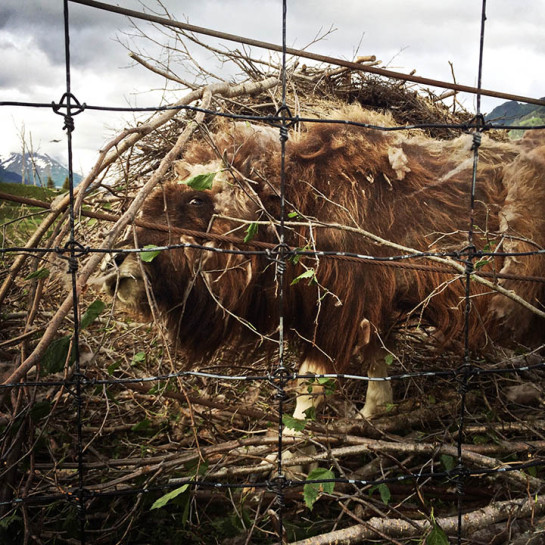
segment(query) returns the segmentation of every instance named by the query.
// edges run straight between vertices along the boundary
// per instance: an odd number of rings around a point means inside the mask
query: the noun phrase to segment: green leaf
[[[306,420],[315,421],[316,419],[316,407],[312,406],[310,406],[304,411],[305,417]]]
[[[151,421],[147,419],[143,419],[143,420],[139,422],[132,426],[131,431],[137,432],[141,431],[145,431],[149,429],[151,425]]]
[[[258,231],[258,224],[256,223],[251,223],[248,227],[246,231],[246,235],[243,241],[246,243],[251,241],[254,238]]]
[[[483,248],[483,251],[488,252],[490,252],[496,247],[497,243],[493,241],[488,241]]]
[[[301,431],[305,428],[306,422],[305,420],[296,419],[291,416],[287,414],[282,414],[282,422],[285,427],[292,429],[296,431]]]
[[[212,187],[214,178],[217,173],[213,172],[214,173],[200,174],[196,175],[185,180],[180,183],[187,185],[193,189],[201,191],[213,188]]]
[[[41,374],[43,375],[57,373],[64,369],[64,366],[68,358],[68,353],[71,342],[71,336],[69,335],[55,340],[48,346],[42,359]],[[73,349],[69,362],[71,365],[75,360],[75,355]]]
[[[323,392],[325,396],[329,396],[333,395],[336,389],[336,383],[335,379],[326,377],[321,377],[317,379],[318,384],[319,384],[324,387],[323,388]]]
[[[447,455],[443,454],[440,458],[446,470],[449,471],[453,470],[456,464],[454,457]]]
[[[104,309],[106,304],[100,300],[96,300],[90,304],[87,310],[83,315],[81,319],[81,328],[83,329],[87,328],[90,324],[94,322]]]
[[[155,250],[153,249],[157,247],[153,245],[147,245],[143,248],[146,249],[150,249],[150,251],[143,251],[140,253],[140,257],[142,261],[147,263],[153,261],[161,252],[161,250]]]
[[[162,392],[166,384],[162,381],[160,381],[157,383],[149,389],[148,394],[149,395],[156,395]]]
[[[391,498],[391,493],[388,486],[384,483],[380,484],[377,488],[378,490],[382,501],[386,506],[388,505]]]
[[[303,492],[304,501],[309,510],[312,510],[314,504],[317,500],[321,492],[322,493],[330,494],[333,493],[335,482],[327,482],[325,483],[308,483],[304,485]],[[315,468],[307,475],[307,480],[335,479],[335,475],[331,470],[323,468]]]
[[[3,530],[7,530],[12,523],[18,522],[22,520],[22,518],[18,516],[17,515],[15,511],[12,515],[8,516],[4,516],[4,517],[0,519],[0,529]]]
[[[299,248],[297,248],[295,254],[291,257],[291,261],[294,265],[298,264],[302,256],[302,255],[297,253],[297,251],[301,251],[301,252],[310,250],[311,249],[309,245],[308,244],[303,247]]]
[[[385,357],[385,363],[389,366],[393,364],[394,360],[394,356],[391,354],[387,354]]]
[[[315,270],[313,269],[308,269],[300,275],[293,279],[290,285],[294,285],[304,279],[315,279]]]
[[[449,545],[449,541],[447,536],[443,530],[437,524],[433,519],[433,527],[431,531],[426,538],[425,545]]]
[[[204,475],[208,469],[209,465],[208,460],[195,459],[197,460],[191,460],[184,464],[184,467],[187,473],[187,475],[191,477]]]
[[[166,494],[154,502],[152,506],[151,505],[151,510],[158,509],[163,507],[170,501],[186,491],[189,487],[189,484],[186,484]]]
[[[46,268],[41,268],[27,275],[24,279],[26,280],[47,278],[50,274],[50,270]]]
[[[116,370],[120,367],[122,361],[118,360],[116,361],[107,367],[107,371],[110,376],[113,375]]]
[[[138,352],[132,357],[131,366],[137,365],[138,363],[145,362],[146,358],[146,353],[144,352]]]

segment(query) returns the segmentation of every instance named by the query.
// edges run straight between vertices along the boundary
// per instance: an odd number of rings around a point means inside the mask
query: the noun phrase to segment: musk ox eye
[[[194,206],[201,206],[205,203],[204,199],[197,197],[193,197],[189,202],[188,204]]]

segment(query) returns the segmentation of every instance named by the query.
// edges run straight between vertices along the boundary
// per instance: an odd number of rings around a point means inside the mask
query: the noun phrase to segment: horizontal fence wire
[[[458,544],[463,540],[464,485],[470,477],[507,473],[544,466],[542,459],[521,463],[505,464],[501,467],[472,469],[468,467],[463,455],[465,399],[472,378],[485,375],[516,374],[545,368],[545,362],[529,365],[517,365],[492,368],[480,367],[471,358],[467,339],[470,287],[476,275],[487,275],[472,268],[476,260],[488,257],[517,257],[545,254],[543,249],[526,252],[503,252],[479,251],[471,246],[477,164],[479,160],[479,145],[474,146],[474,173],[468,222],[468,249],[458,252],[412,252],[386,257],[337,251],[307,250],[287,247],[282,232],[290,223],[285,217],[283,189],[281,194],[280,245],[269,248],[252,250],[230,249],[187,243],[153,247],[157,252],[185,249],[240,255],[261,255],[269,258],[278,267],[279,285],[279,362],[277,368],[266,374],[231,375],[199,371],[182,371],[135,378],[96,379],[87,377],[80,363],[79,344],[79,307],[77,285],[78,260],[89,254],[131,254],[149,252],[151,248],[97,248],[83,245],[77,238],[73,175],[71,134],[75,127],[74,116],[85,112],[96,111],[135,112],[184,111],[268,124],[278,129],[283,159],[289,127],[303,123],[334,123],[387,132],[434,128],[454,129],[474,134],[474,138],[486,131],[494,129],[509,130],[515,129],[536,130],[545,126],[505,126],[495,123],[484,122],[480,114],[480,95],[514,97],[481,89],[482,56],[486,13],[486,0],[483,4],[478,88],[455,86],[424,78],[406,77],[390,71],[368,71],[389,77],[399,77],[404,80],[436,85],[477,94],[477,117],[465,124],[414,124],[389,127],[338,120],[316,119],[290,115],[286,99],[286,55],[296,53],[286,46],[286,20],[287,0],[283,0],[283,44],[281,48],[261,43],[260,47],[282,52],[282,75],[283,97],[279,115],[257,116],[234,114],[190,106],[174,106],[126,108],[82,104],[72,95],[70,77],[70,51],[68,5],[73,2],[149,20],[151,16],[89,0],[64,0],[66,63],[66,92],[59,103],[39,103],[7,101],[0,102],[0,106],[11,107],[48,108],[63,116],[68,139],[70,183],[70,241],[65,247],[49,248],[6,247],[0,249],[1,254],[40,255],[54,254],[66,259],[71,277],[73,301],[73,341],[76,351],[73,376],[62,380],[23,380],[1,384],[0,391],[16,391],[23,388],[64,387],[74,399],[76,408],[77,442],[77,485],[56,494],[32,495],[0,501],[0,506],[35,505],[66,501],[77,506],[81,545],[87,542],[88,502],[93,499],[165,492],[186,485],[193,489],[264,489],[276,495],[280,525],[277,536],[280,543],[284,543],[284,494],[287,489],[308,485],[333,483],[363,486],[376,486],[429,479],[447,479],[455,484],[458,494]],[[464,270],[444,270],[449,274],[466,278],[466,345],[464,362],[458,369],[400,373],[385,377],[372,377],[343,373],[304,374],[291,371],[285,360],[285,341],[283,337],[283,265],[296,256],[315,258],[344,258],[383,265],[419,259],[449,258],[468,268]],[[204,478],[184,479],[176,478],[160,486],[137,487],[108,491],[95,491],[86,482],[88,471],[85,462],[82,426],[85,392],[92,387],[164,382],[187,377],[196,377],[208,380],[269,383],[276,391],[277,405],[278,441],[277,476],[260,481],[243,483],[208,481]],[[294,380],[329,379],[367,382],[402,381],[428,377],[459,379],[460,400],[457,447],[458,457],[456,466],[449,470],[409,472],[402,475],[372,479],[325,478],[321,479],[293,479],[286,476],[283,464],[283,449],[294,442],[294,438],[284,436],[283,416],[287,382]],[[520,276],[520,280],[543,282],[545,278]],[[339,65],[361,70],[355,63],[338,61]],[[545,105],[544,101],[515,97],[530,103]],[[199,237],[214,239],[212,234],[198,232]],[[155,18],[155,22],[173,25],[172,21]],[[187,24],[186,29],[198,32],[202,30]],[[298,55],[314,58],[310,54],[297,51]],[[286,175],[284,162],[281,168],[281,176]],[[496,278],[502,278],[502,274],[491,274]]]
[[[503,124],[490,121],[479,122],[476,118],[465,123],[419,123],[390,126],[377,125],[348,120],[311,118],[297,115],[289,117],[291,125],[310,123],[316,124],[343,125],[371,129],[384,132],[397,132],[421,129],[453,129],[468,132],[478,129],[483,132],[491,130],[527,130],[531,131],[545,129],[545,125],[541,124],[529,126],[523,125],[511,125],[507,127]],[[84,103],[80,105],[81,112],[88,110],[92,111],[125,112],[136,113],[170,111],[186,111],[196,113],[202,113],[213,116],[239,121],[250,121],[266,123],[274,127],[282,123],[285,117],[272,115],[262,116],[224,112],[188,105],[173,105],[138,107],[125,107],[90,105]],[[6,101],[0,101],[0,106],[36,108],[52,109],[57,112],[65,110],[66,106],[61,103],[37,103]],[[545,102],[541,105],[545,106]]]
[[[198,371],[181,371],[162,375],[134,378],[98,379],[82,377],[81,382],[89,386],[125,384],[138,384],[168,380],[186,377],[197,377],[215,380],[238,381],[244,382],[263,381],[273,382],[274,378],[271,374],[255,375],[229,375]],[[334,379],[367,382],[388,382],[430,377],[453,378],[460,374],[460,370],[447,370],[441,371],[433,370],[389,375],[385,377],[372,377],[361,375],[342,373],[326,373],[302,374],[295,372],[290,372],[286,375],[288,380]],[[474,366],[470,372],[471,376],[525,373],[529,371],[545,369],[545,361],[537,364],[489,369],[482,369]],[[68,385],[73,385],[77,383],[68,379],[61,381],[45,381],[34,382],[30,381],[7,383],[0,384],[0,389],[8,389],[28,387],[47,387]]]

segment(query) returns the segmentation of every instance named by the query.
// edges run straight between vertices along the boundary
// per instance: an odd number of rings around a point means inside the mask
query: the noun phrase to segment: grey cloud
[[[31,35],[35,46],[46,55],[52,65],[64,65],[65,59],[64,30],[64,22],[62,2],[53,2],[49,0],[3,0],[0,9],[0,31],[22,36]],[[126,28],[129,24],[126,18],[121,16],[69,2],[71,59],[82,67],[93,65],[100,58],[108,55],[108,51],[112,51],[110,40],[120,28]]]

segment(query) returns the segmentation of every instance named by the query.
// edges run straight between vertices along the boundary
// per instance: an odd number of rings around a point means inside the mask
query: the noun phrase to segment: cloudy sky
[[[298,49],[308,46],[309,51],[351,60],[357,55],[376,55],[384,67],[440,80],[452,81],[450,60],[458,83],[475,86],[477,78],[481,7],[480,0],[340,0],[288,0],[287,44]],[[72,91],[80,102],[95,105],[124,106],[151,106],[158,103],[164,83],[161,78],[133,62],[128,56],[127,43],[134,50],[157,57],[165,54],[168,38],[147,23],[139,22],[138,26],[155,41],[140,39],[134,27],[126,17],[69,2],[71,29]],[[0,101],[58,102],[65,90],[63,0],[0,0]],[[545,2],[541,0],[488,0],[483,79],[483,88],[537,98],[545,95]],[[174,18],[200,26],[281,44],[282,0],[162,0],[163,5]],[[21,150],[23,139],[37,150],[65,161],[66,147],[62,119],[50,110],[0,106],[0,154]],[[74,167],[84,172],[90,168],[100,147],[114,134],[125,126],[128,118],[118,113],[99,114],[87,111],[75,118],[74,147]],[[103,0],[130,9],[164,12],[155,0]],[[217,61],[202,52],[199,61],[205,69],[218,73]],[[486,112],[503,101],[483,98],[482,109]],[[469,95],[462,98],[465,107],[474,111],[475,98]],[[192,78],[181,65],[176,69],[182,77]],[[325,34],[325,38],[313,44],[316,36]],[[253,55],[269,55],[254,49]],[[210,44],[217,45],[217,41],[205,37]],[[224,41],[223,47],[236,47]]]

